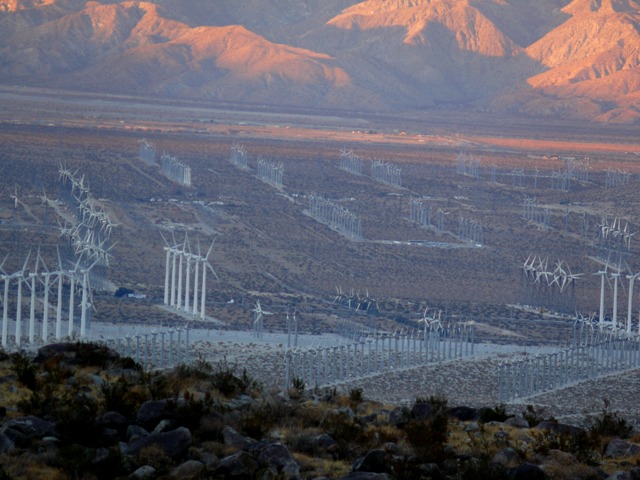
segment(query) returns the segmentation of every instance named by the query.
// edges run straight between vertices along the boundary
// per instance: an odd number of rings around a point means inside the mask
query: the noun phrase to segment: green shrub
[[[364,399],[363,394],[363,389],[361,388],[350,388],[348,396],[349,402],[352,408],[355,408],[362,403]]]
[[[479,422],[482,423],[486,423],[494,421],[499,422],[503,422],[507,419],[512,416],[507,413],[505,404],[499,404],[491,408],[485,408],[480,411]]]
[[[610,412],[610,402],[608,398],[604,398],[601,413],[597,417],[588,419],[587,422],[589,426],[589,434],[595,439],[599,437],[611,437],[628,438],[633,431],[633,427],[623,418],[616,412]]]
[[[432,416],[426,419],[411,419],[404,428],[407,441],[421,461],[425,463],[438,463],[446,458],[445,449],[448,432],[448,415],[444,412],[437,412]]]
[[[36,373],[36,368],[31,359],[25,353],[17,352],[10,355],[12,366],[19,382],[23,385],[31,390],[35,390],[37,386]]]

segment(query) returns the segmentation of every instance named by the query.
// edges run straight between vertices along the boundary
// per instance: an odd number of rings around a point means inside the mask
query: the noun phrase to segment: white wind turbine
[[[24,264],[21,271],[17,272],[13,274],[14,278],[18,278],[18,289],[17,298],[16,317],[15,334],[15,338],[16,346],[20,347],[21,343],[21,335],[22,327],[21,323],[22,311],[22,284],[24,280],[24,275],[31,252],[29,251]]]
[[[3,307],[2,328],[2,347],[6,348],[7,344],[8,318],[8,291],[10,283],[12,276],[6,273],[3,269],[4,264],[9,256],[7,254],[0,265],[0,270],[1,274],[0,277],[4,283]]]
[[[29,329],[29,343],[33,343],[35,338],[35,306],[37,294],[37,286],[36,281],[39,277],[38,269],[41,258],[40,251],[38,250],[36,258],[35,269],[29,273],[29,277],[31,281],[29,286],[30,292],[30,306]]]
[[[97,264],[97,260],[87,268],[80,269],[82,276],[81,280],[82,284],[81,318],[80,335],[83,339],[86,335],[87,313],[88,308],[92,308],[92,304],[89,301],[90,292],[89,275],[91,269]]]
[[[271,315],[274,313],[262,310],[262,308],[259,300],[257,300],[255,306],[253,310],[254,316],[254,332],[256,337],[261,339],[263,335],[263,315]]]
[[[211,265],[209,261],[209,257],[212,251],[213,247],[215,243],[215,237],[208,250],[206,255],[203,260],[202,277],[201,305],[200,312],[200,317],[203,321],[205,318],[206,290],[206,277],[207,269],[209,269],[217,280],[220,280],[217,274]]]
[[[605,277],[608,281],[608,275],[607,268],[608,270],[609,259],[607,259],[603,269],[595,273],[601,276],[600,298],[599,313],[599,324],[601,330],[604,326],[604,305]]]

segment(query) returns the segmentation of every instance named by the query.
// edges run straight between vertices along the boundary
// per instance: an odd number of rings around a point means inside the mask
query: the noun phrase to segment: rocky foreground
[[[0,478],[91,479],[134,478],[308,479],[319,478],[354,479],[640,479],[640,436],[634,436],[633,426],[606,402],[581,427],[561,422],[534,406],[523,406],[520,411],[507,410],[504,405],[461,406],[456,398],[433,395],[415,397],[409,405],[395,405],[370,400],[357,385],[339,392],[334,388],[310,391],[297,381],[287,393],[267,388],[251,375],[224,362],[212,364],[202,360],[164,373],[144,371],[138,364],[106,348],[90,344],[61,344],[44,347],[34,356],[0,353]]]

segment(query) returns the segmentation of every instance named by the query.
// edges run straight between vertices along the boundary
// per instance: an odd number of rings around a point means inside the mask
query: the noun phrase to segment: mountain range
[[[640,3],[633,0],[231,0],[86,1],[82,0],[0,0],[0,83],[98,92],[258,104],[281,108],[330,109],[358,111],[391,111],[463,109],[604,122],[640,123]]]

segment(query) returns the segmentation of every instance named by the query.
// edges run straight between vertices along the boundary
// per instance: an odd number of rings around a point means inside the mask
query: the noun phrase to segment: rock
[[[604,456],[610,458],[630,457],[640,453],[640,446],[633,444],[621,439],[615,439],[611,440],[605,449]]]
[[[151,433],[159,433],[171,430],[171,429],[173,425],[173,421],[168,419],[163,419],[165,420],[161,420]]]
[[[255,478],[255,475],[259,468],[259,463],[252,455],[244,451],[240,451],[229,456],[222,458],[218,464],[214,472],[213,478],[222,478],[230,480],[242,480],[250,478]]]
[[[522,428],[520,429],[529,428],[529,424],[527,420],[520,416],[515,416],[507,418],[504,422],[504,424],[507,425],[517,428]]]
[[[136,415],[136,423],[142,426],[146,429],[154,428],[161,420],[171,418],[172,416],[172,406],[168,400],[151,400],[142,404]]]
[[[171,477],[187,480],[200,478],[205,470],[205,466],[202,462],[195,460],[189,460],[172,469],[171,474],[170,472]]]
[[[139,438],[148,436],[149,432],[142,427],[138,425],[129,425],[126,430],[125,437],[129,442],[133,437]]]
[[[105,346],[92,343],[78,343],[57,343],[46,345],[40,348],[36,356],[33,361],[35,363],[42,363],[49,360],[56,360],[65,365],[99,366],[103,368],[109,364],[120,358],[119,354]]]
[[[479,430],[480,430],[480,425],[476,422],[471,422],[466,425],[465,424],[464,431],[467,432],[475,432]]]
[[[606,478],[606,480],[633,480],[633,479],[629,473],[621,471],[617,471]]]
[[[535,428],[548,430],[559,433],[572,435],[576,435],[580,434],[585,433],[585,430],[579,427],[547,420],[539,423]]]
[[[431,404],[427,403],[415,403],[410,412],[411,418],[418,420],[424,420],[430,418],[434,413],[434,408]]]
[[[449,416],[453,417],[461,421],[471,421],[477,419],[478,415],[477,409],[471,407],[463,406],[459,406],[451,408],[447,412]]]
[[[154,467],[147,465],[140,467],[133,472],[131,476],[136,479],[144,480],[154,478],[156,471]]]
[[[153,434],[138,439],[133,441],[127,445],[123,453],[127,455],[134,455],[147,446],[155,445],[159,447],[170,457],[174,458],[178,457],[188,449],[192,442],[192,436],[190,430],[184,427],[180,427],[172,431]]]
[[[386,473],[388,469],[387,453],[381,449],[375,449],[368,452],[364,457],[359,459],[354,462],[352,469],[357,472],[363,472]]]
[[[222,432],[225,445],[233,447],[240,449],[244,448],[255,442],[255,441],[244,436],[239,433],[229,426],[225,426]]]
[[[112,411],[107,412],[101,417],[100,422],[103,427],[108,428],[115,429],[121,433],[125,433],[129,424],[128,419],[118,412]]]
[[[509,476],[510,480],[545,480],[546,476],[543,470],[537,465],[530,463],[524,463],[514,468],[509,471]]]
[[[244,394],[230,400],[226,404],[227,408],[231,410],[242,410],[249,407],[255,403],[255,400],[251,397]]]
[[[347,475],[339,478],[342,480],[389,480],[392,478],[388,474],[384,473],[364,472],[352,472]]]
[[[330,453],[337,447],[337,443],[332,437],[325,433],[316,435],[313,439],[313,443],[314,447],[323,452]]]
[[[5,427],[18,432],[26,438],[41,438],[45,436],[53,436],[56,434],[55,429],[55,423],[33,416],[26,416],[13,419],[6,422]]]
[[[299,475],[299,466],[285,445],[278,442],[257,442],[245,448],[245,451],[254,455],[262,468],[273,468],[278,473],[282,472],[286,466],[289,473],[285,478],[297,478]]]
[[[10,438],[3,433],[0,433],[0,454],[8,453],[12,451],[15,447],[15,442]]]
[[[389,417],[389,423],[393,426],[400,428],[406,426],[410,418],[410,414],[409,410],[405,407],[397,407],[390,412]]]
[[[494,455],[493,462],[501,465],[507,468],[514,468],[521,464],[522,460],[516,451],[512,448],[504,448]]]
[[[573,454],[559,450],[555,449],[550,449],[545,463],[554,463],[558,465],[564,466],[568,466],[577,464],[578,462],[577,458]]]

